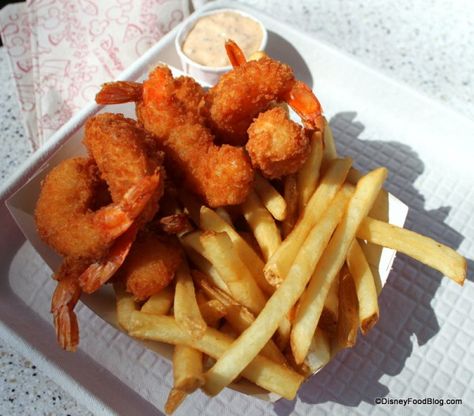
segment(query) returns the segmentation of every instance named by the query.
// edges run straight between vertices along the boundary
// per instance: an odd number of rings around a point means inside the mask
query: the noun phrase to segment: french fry
[[[202,362],[203,358],[201,352],[188,346],[176,344],[173,355],[173,374],[174,382],[173,387],[169,394],[165,407],[165,412],[170,415],[176,410],[186,397],[188,395],[204,384],[203,367]]]
[[[330,361],[331,357],[331,346],[330,339],[327,333],[322,329],[318,327],[313,338],[312,338],[310,346],[308,355],[305,362],[309,367],[312,373],[314,373],[326,365]]]
[[[377,292],[374,277],[363,251],[356,238],[349,248],[346,261],[351,275],[354,281],[359,305],[359,320],[361,331],[364,335],[375,325],[379,317],[379,310]]]
[[[253,52],[248,59],[248,61],[255,61],[263,58],[268,56],[264,51],[260,50],[259,51]]]
[[[202,274],[194,270],[192,274],[196,283],[206,294],[210,298],[220,302],[226,310],[226,319],[236,332],[240,334],[244,331],[254,322],[255,318],[253,314],[246,308],[241,305],[206,279]],[[268,342],[261,351],[261,354],[282,365],[287,365],[286,358],[272,340],[269,340]]]
[[[223,355],[234,343],[233,339],[212,328],[208,327],[203,337],[199,339],[194,339],[176,323],[173,317],[152,315],[136,311],[132,314],[130,335],[138,338],[163,342],[176,345],[177,344],[186,345],[217,359]],[[241,372],[244,377],[265,389],[290,400],[294,398],[299,387],[303,381],[303,377],[294,371],[267,358],[259,355],[251,358],[247,367]]]
[[[370,210],[378,194],[387,175],[387,170],[383,168],[378,168],[365,175],[357,184],[355,192],[348,205],[347,210],[341,222],[337,227],[316,268],[305,291],[300,300],[298,311],[293,326],[291,337],[291,346],[296,363],[303,362],[308,352],[310,344],[320,318],[324,303],[332,283],[345,261],[348,250],[362,221]]]
[[[337,276],[336,277],[331,285],[328,295],[326,298],[321,315],[319,325],[330,333],[333,334],[335,331],[337,326],[339,306],[339,280]]]
[[[166,315],[169,311],[173,302],[174,298],[174,294],[173,290],[171,286],[168,286],[162,290],[158,293],[152,296],[145,302],[141,308],[142,312],[160,315]]]
[[[232,226],[232,220],[227,210],[222,207],[218,207],[215,211],[219,216],[222,219],[230,225]]]
[[[251,190],[245,202],[241,205],[242,213],[247,222],[252,230],[255,237],[264,256],[265,260],[269,259],[277,249],[281,243],[281,239],[280,232],[272,216],[263,205],[254,191]],[[260,274],[263,278],[263,263]]]
[[[211,394],[216,394],[223,388],[232,382],[260,351],[272,336],[283,318],[287,316],[288,312],[302,294],[321,255],[335,228],[342,217],[347,203],[352,193],[352,186],[345,185],[331,203],[316,227],[313,228],[302,246],[286,278],[268,301],[251,326],[236,339],[232,345],[217,361],[213,367],[207,371],[205,389]]]
[[[324,123],[324,145],[323,158],[325,161],[329,161],[338,157],[337,155],[337,151],[333,135],[332,130],[329,124],[325,118]]]
[[[204,384],[204,379],[202,361],[202,352],[188,346],[177,344],[174,349],[173,358],[173,367],[174,387],[187,393],[191,393]]]
[[[229,294],[229,289],[214,266],[206,259],[201,255],[204,249],[200,241],[201,231],[196,231],[180,238],[180,240],[188,257],[195,267],[196,267],[203,273],[218,287]]]
[[[296,175],[298,199],[298,212],[301,213],[315,190],[317,186],[319,178],[323,152],[323,141],[321,131],[314,131],[311,137],[311,151],[308,158]]]
[[[200,218],[201,228],[207,231],[224,232],[228,234],[238,255],[242,261],[250,271],[254,279],[263,291],[268,294],[273,292],[273,287],[264,279],[263,270],[264,264],[262,260],[252,247],[242,238],[232,226],[232,225],[223,220],[216,212],[207,207],[203,206],[200,211]]]
[[[350,348],[354,346],[356,342],[359,321],[358,302],[355,284],[346,265],[344,265],[340,273],[339,296],[339,317],[336,334],[332,348],[333,355],[345,348]]]
[[[176,273],[176,283],[174,301],[174,315],[177,323],[194,338],[200,338],[205,332],[207,325],[201,315],[196,299],[194,285],[189,269],[185,261],[183,261]]]
[[[261,176],[260,174],[256,173],[255,176],[255,180],[254,184],[255,190],[263,204],[276,220],[281,221],[285,220],[286,214],[286,204],[285,200],[271,184],[271,183]]]
[[[215,299],[211,299],[199,305],[200,311],[203,318],[206,322],[208,326],[215,327],[221,318],[223,318],[227,313],[225,306],[219,301]]]
[[[187,393],[183,391],[178,389],[172,388],[168,396],[168,398],[164,408],[165,409],[165,413],[169,415],[173,414],[174,412],[181,404],[187,396],[188,395]]]
[[[286,216],[282,223],[282,233],[284,239],[290,234],[294,227],[296,223],[298,216],[298,196],[296,175],[287,175],[284,180],[284,197],[287,207],[286,212]]]
[[[137,306],[134,300],[133,295],[126,292],[122,285],[118,283],[114,283],[113,285],[116,298],[116,311],[118,324],[125,330],[129,332],[131,315],[133,311],[137,310]]]
[[[357,237],[371,243],[394,249],[407,255],[437,270],[457,283],[463,285],[466,277],[467,269],[467,263],[466,259],[454,250],[432,239],[409,230],[368,217],[362,223],[357,234]]]
[[[310,199],[298,222],[292,232],[282,243],[278,249],[266,264],[264,270],[266,280],[276,287],[281,283],[288,273],[293,262],[298,252],[310,231],[321,217],[336,194],[343,184],[352,162],[350,158],[345,159],[337,159],[332,162],[322,179],[320,184]]]
[[[237,253],[228,234],[224,232],[218,233],[211,231],[206,231],[200,237],[201,243],[204,249],[202,253],[206,259],[212,263],[228,287],[231,295],[240,303],[248,308],[253,312],[258,313],[264,306],[267,299],[255,281],[252,275]]]

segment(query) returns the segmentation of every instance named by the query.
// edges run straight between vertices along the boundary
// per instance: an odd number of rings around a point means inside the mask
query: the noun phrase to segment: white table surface
[[[378,1],[306,0],[300,1],[240,0],[239,2],[259,9],[353,55],[362,62],[387,74],[440,101],[474,120],[474,3],[470,0],[420,0],[416,2],[405,0],[392,1],[384,0]],[[89,411],[75,401],[62,388],[36,369],[35,365],[23,357],[0,339],[0,415],[90,415]],[[8,178],[31,153],[31,147],[24,133],[8,62],[5,51],[0,47],[0,132],[0,184]]]

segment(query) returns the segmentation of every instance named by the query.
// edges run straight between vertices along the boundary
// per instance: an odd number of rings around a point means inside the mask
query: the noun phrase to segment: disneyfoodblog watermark
[[[439,406],[450,405],[457,405],[462,404],[462,399],[458,398],[449,399],[435,398],[430,397],[420,398],[410,398],[412,397],[404,398],[396,398],[382,397],[378,397],[373,401],[377,405],[400,405],[404,406],[415,405],[435,405]]]

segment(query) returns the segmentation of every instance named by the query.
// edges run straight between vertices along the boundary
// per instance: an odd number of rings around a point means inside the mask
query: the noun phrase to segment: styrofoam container
[[[212,67],[200,64],[194,61],[185,54],[182,49],[182,46],[187,36],[199,19],[214,14],[224,12],[229,12],[236,13],[249,18],[257,22],[263,35],[259,50],[264,51],[266,47],[268,37],[266,28],[260,20],[254,16],[239,9],[231,8],[219,8],[211,11],[199,13],[187,19],[182,25],[175,38],[175,44],[176,50],[181,61],[182,68],[185,73],[202,81],[210,85],[216,84],[220,77],[222,75],[227,72],[232,68],[230,65],[221,67]]]
[[[470,160],[474,151],[474,123],[447,108],[364,66],[343,54],[262,14],[255,13],[268,29],[267,53],[291,64],[298,78],[314,88],[331,123],[340,154],[352,156],[358,169],[365,172],[379,165],[387,166],[390,172],[386,189],[409,204],[407,226],[452,246],[470,259],[473,255],[474,174]],[[80,350],[74,354],[64,352],[57,347],[49,309],[51,295],[54,288],[50,269],[58,265],[58,257],[39,240],[35,232],[32,215],[41,179],[51,167],[64,158],[83,153],[81,142],[82,126],[87,118],[99,111],[113,111],[133,115],[133,105],[101,107],[91,103],[57,132],[46,145],[33,155],[1,191],[0,240],[0,335],[30,359],[80,402],[97,414],[151,414],[162,408],[172,384],[171,364],[163,356],[168,350],[157,343],[158,354],[114,328],[113,296],[107,288],[95,295],[84,297],[77,309],[81,333]],[[397,397],[461,397],[466,415],[473,412],[474,378],[465,375],[472,373],[474,330],[472,317],[474,289],[470,280],[461,288],[424,266],[402,256],[393,261],[393,251],[382,255],[371,247],[368,257],[385,284],[380,298],[381,316],[377,326],[353,348],[340,354],[317,375],[310,378],[301,388],[296,401],[264,401],[227,389],[211,400],[199,391],[183,403],[175,414],[240,415],[244,408],[246,416],[272,413],[339,414],[350,409],[360,414],[386,414],[384,407],[374,405],[375,398],[390,395]],[[176,27],[119,78],[139,81],[159,61],[180,68],[180,61],[174,46]],[[392,222],[400,224],[407,213],[405,205],[390,198],[377,207]],[[228,6],[227,2],[219,1],[205,7],[203,11]],[[457,162],[453,165],[446,156],[447,138],[452,158]],[[4,204],[7,199],[10,214]],[[17,225],[28,237],[27,241]]]

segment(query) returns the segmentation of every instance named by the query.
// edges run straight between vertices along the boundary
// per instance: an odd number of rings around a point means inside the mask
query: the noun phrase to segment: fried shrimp
[[[286,111],[280,107],[275,107],[260,114],[250,126],[248,130],[249,139],[245,147],[249,154],[253,166],[261,171],[264,176],[271,179],[279,178],[296,172],[303,165],[309,154],[310,150],[310,142],[304,130],[296,123],[288,119]]]
[[[287,65],[265,56],[258,60],[246,62],[244,55],[238,46],[232,41],[227,41],[226,46],[227,52],[234,69],[223,75],[215,86],[210,89],[201,105],[201,111],[206,117],[211,128],[222,142],[237,145],[244,145],[247,140],[247,130],[255,117],[261,112],[266,110],[271,103],[285,101],[298,113],[307,128],[314,129],[323,129],[323,123],[321,106],[312,91],[303,83],[295,79],[292,69]]]
[[[53,276],[58,282],[51,301],[51,313],[52,313],[58,342],[62,348],[68,351],[76,351],[79,340],[79,330],[77,318],[74,309],[81,295],[81,289],[78,281],[78,277],[88,265],[78,261],[71,261],[65,260],[57,273]]]
[[[71,159],[67,159],[51,170],[43,183],[35,211],[35,219],[40,238],[66,258],[91,259],[97,259],[104,256],[115,239],[126,231],[140,214],[158,186],[159,177],[155,175],[144,178],[126,192],[119,201],[93,211],[91,207],[97,190],[101,185],[101,181],[97,167],[93,160],[79,157]]]
[[[173,279],[178,268],[182,260],[182,255],[179,244],[173,238],[169,237],[159,236],[151,232],[147,232],[140,233],[124,263],[120,271],[120,276],[124,281],[128,292],[133,294],[137,300],[144,300],[164,289]]]
[[[113,201],[119,201],[129,189],[145,177],[151,175],[159,169],[162,162],[162,154],[157,150],[153,139],[142,129],[138,125],[136,121],[125,117],[121,114],[104,113],[90,118],[86,123],[85,130],[84,143],[90,155],[95,161],[99,169],[101,177],[106,181]],[[147,222],[153,217],[158,208],[158,201],[163,191],[163,180],[154,194],[141,216],[142,222]]]
[[[203,117],[198,108],[198,104],[206,97],[203,90],[192,78],[184,77],[174,79],[168,67],[160,66],[152,71],[143,85],[142,99],[137,101],[137,114],[139,122],[153,135],[165,153],[167,166],[171,175],[175,175],[177,180],[181,180],[188,189],[200,195],[209,206],[214,207],[239,204],[245,200],[253,180],[253,170],[248,156],[243,149],[226,145],[218,146],[214,144],[214,136],[203,124]],[[114,83],[104,85],[103,89],[96,97],[97,102],[105,104],[107,99],[113,102]],[[123,98],[124,92],[121,83],[116,85],[117,95]],[[130,94],[130,101],[134,101],[135,94]]]

